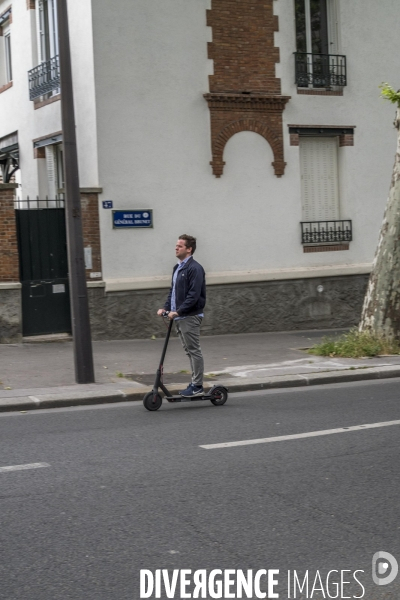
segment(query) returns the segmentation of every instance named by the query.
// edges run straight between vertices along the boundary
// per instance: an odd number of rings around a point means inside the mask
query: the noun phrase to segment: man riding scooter
[[[180,236],[176,244],[175,253],[179,263],[173,268],[172,283],[168,297],[163,308],[158,310],[157,314],[161,316],[168,311],[168,318],[175,321],[175,326],[183,347],[190,361],[192,373],[192,380],[188,387],[179,393],[186,398],[204,394],[203,385],[204,362],[200,345],[200,328],[203,316],[203,311],[206,301],[206,294],[205,273],[203,268],[193,257],[196,247],[196,238],[185,234]]]

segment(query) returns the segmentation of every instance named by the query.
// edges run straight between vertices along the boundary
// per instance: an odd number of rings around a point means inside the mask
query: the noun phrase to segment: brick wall
[[[275,74],[275,63],[279,62],[279,49],[274,46],[274,32],[279,30],[278,17],[273,15],[273,0],[212,0],[212,9],[207,11],[207,25],[212,27],[213,40],[208,46],[208,57],[214,61],[214,75],[210,75],[210,93],[251,91],[277,95],[281,95],[281,83]]]
[[[208,45],[208,57],[214,61],[214,74],[209,77],[210,93],[204,95],[208,103],[211,117],[212,166],[214,175],[220,178],[224,168],[223,154],[226,143],[238,131],[253,131],[263,136],[271,145],[274,155],[273,167],[277,177],[283,176],[285,167],[283,145],[282,114],[289,97],[281,96],[281,81],[275,74],[275,65],[279,60],[279,49],[274,44],[274,32],[279,29],[278,17],[273,14],[273,0],[212,0],[211,10],[207,10],[207,25],[212,28],[212,41]]]
[[[15,188],[19,187],[15,184],[0,184],[0,282],[19,282],[19,260],[14,203]]]
[[[82,225],[83,229],[84,247],[91,247],[92,251],[92,270],[86,270],[87,279],[91,281],[101,279],[101,276],[96,278],[90,277],[91,273],[102,273],[101,256],[100,227],[99,224],[98,193],[87,193],[81,192]]]

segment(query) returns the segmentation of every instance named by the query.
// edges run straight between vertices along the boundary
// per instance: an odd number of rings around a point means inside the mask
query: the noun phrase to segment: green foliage
[[[388,339],[383,336],[377,335],[369,331],[359,332],[357,328],[353,328],[347,333],[337,337],[324,337],[321,343],[314,346],[308,350],[309,353],[320,356],[341,357],[353,358],[370,357],[385,354],[400,354],[400,345],[398,341]]]
[[[400,108],[400,90],[396,91],[387,83],[383,83],[379,86],[382,91],[381,92],[381,96],[385,99],[395,104]]]

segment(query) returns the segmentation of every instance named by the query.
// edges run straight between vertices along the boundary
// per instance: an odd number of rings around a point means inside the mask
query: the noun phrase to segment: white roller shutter
[[[301,179],[302,221],[326,221],[339,219],[338,167],[337,150],[337,138],[314,138],[300,137],[300,159]]]
[[[45,147],[47,172],[48,186],[49,199],[53,201],[56,197],[57,191],[56,187],[57,177],[56,172],[56,168],[55,145],[50,145]]]

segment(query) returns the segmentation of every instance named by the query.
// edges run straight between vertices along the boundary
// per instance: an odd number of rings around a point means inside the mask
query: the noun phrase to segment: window
[[[302,210],[302,241],[304,252],[339,250],[349,250],[349,244],[352,240],[352,221],[341,217],[340,212],[338,164],[338,154],[339,136],[327,137],[300,137],[300,159]]]
[[[300,137],[300,160],[301,182],[302,214],[302,222],[332,221],[340,219],[339,200],[338,155],[338,137]]]
[[[296,38],[296,82],[299,87],[330,88],[334,86],[346,86],[346,57],[338,55],[339,50],[337,9],[336,0],[295,0]]]
[[[297,49],[298,52],[318,54],[329,54],[327,10],[327,0],[296,0],[296,27]]]
[[[13,80],[12,73],[12,69],[11,46],[11,35],[9,31],[3,33],[4,41],[4,46],[5,68],[5,83],[9,83]]]
[[[46,99],[60,93],[59,83],[60,75],[59,71],[57,23],[57,7],[56,0],[37,0],[36,20],[37,36],[38,62],[43,67],[34,69],[29,73],[35,73],[30,82],[31,99],[41,97]]]
[[[9,87],[8,84],[11,84],[13,78],[12,71],[12,53],[11,34],[8,20],[4,23],[0,24],[0,31],[1,35],[0,40],[0,89],[5,86]]]
[[[46,62],[58,55],[57,17],[57,11],[56,0],[38,0],[37,9],[36,13],[37,19],[38,51],[40,63]]]

